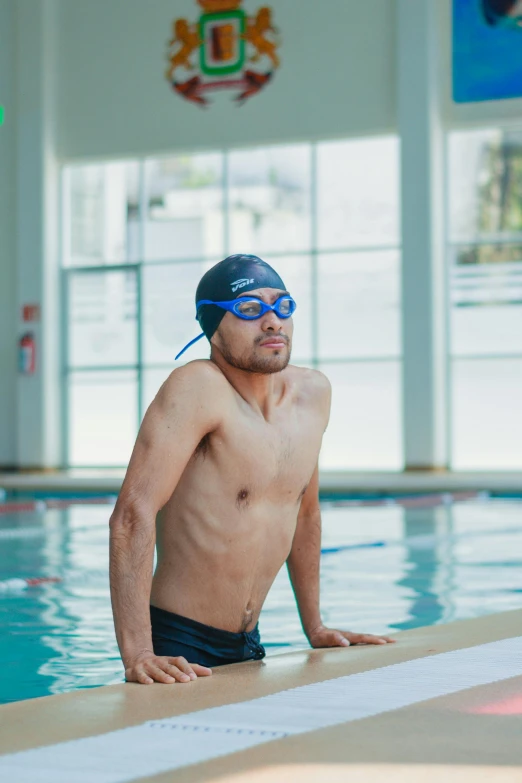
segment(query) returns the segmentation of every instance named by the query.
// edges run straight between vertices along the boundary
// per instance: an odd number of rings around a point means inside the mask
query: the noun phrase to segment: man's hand
[[[393,643],[397,641],[392,638],[384,636],[377,636],[369,634],[362,634],[343,631],[328,628],[324,626],[319,626],[308,635],[309,641],[313,648],[318,648],[348,646],[360,644],[364,645],[369,644],[381,645],[382,644]]]
[[[176,682],[190,682],[200,676],[208,676],[212,674],[212,669],[196,664],[189,664],[184,657],[157,656],[151,651],[144,651],[130,661],[126,661],[125,674],[126,681],[144,684],[150,684],[157,682],[168,684]]]

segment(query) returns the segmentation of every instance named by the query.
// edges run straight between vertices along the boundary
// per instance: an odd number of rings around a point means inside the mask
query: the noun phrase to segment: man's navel
[[[241,488],[238,492],[236,498],[236,507],[240,510],[248,507],[250,502],[250,492],[248,488]]]
[[[245,608],[244,612],[242,625],[240,631],[241,633],[246,631],[250,625],[252,621],[254,611],[250,599]]]

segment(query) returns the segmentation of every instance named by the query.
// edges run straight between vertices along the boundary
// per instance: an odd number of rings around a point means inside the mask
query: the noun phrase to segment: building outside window
[[[487,129],[450,133],[448,145],[450,318],[451,405],[452,469],[521,469],[522,463],[522,131]]]

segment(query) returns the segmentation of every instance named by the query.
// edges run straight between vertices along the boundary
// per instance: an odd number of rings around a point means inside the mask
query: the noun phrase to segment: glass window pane
[[[522,231],[522,131],[490,129],[450,133],[448,155],[449,172],[450,236],[453,241],[477,241],[486,242],[491,240],[520,238]]]
[[[332,383],[332,408],[330,421],[324,436],[319,466],[325,470],[377,470],[403,470],[401,362],[385,362],[358,362],[342,364],[321,364],[320,368]]]
[[[229,158],[230,253],[252,253],[260,256],[269,252],[283,253],[293,251],[309,250],[311,243],[311,147],[307,144],[291,146],[258,148],[231,152]]]
[[[187,155],[147,160],[145,164],[147,211],[144,228],[144,260],[168,260],[207,257],[222,257],[224,253],[224,226],[223,155],[219,153]]]
[[[399,152],[399,143],[396,137],[381,137],[354,140],[320,143],[317,150],[317,182],[318,246],[320,250],[370,246],[394,245],[400,243]]]
[[[400,262],[399,251],[324,254],[319,257],[318,284],[319,319],[319,359],[382,356],[399,356],[401,352]]]
[[[69,464],[73,466],[126,466],[130,458],[137,433],[138,414],[137,409],[137,373],[130,371],[72,372],[69,377]]]
[[[70,273],[68,281],[68,308],[69,314],[68,329],[69,351],[69,364],[74,367],[91,366],[109,366],[135,364],[137,360],[137,305],[136,272],[128,271]]]
[[[93,265],[121,263],[138,260],[140,253],[139,218],[139,162],[116,162],[66,167],[64,174],[64,193],[65,265]]]
[[[197,286],[204,273],[215,264],[211,262],[190,262],[168,265],[151,265],[143,268],[143,343],[145,364],[174,364],[174,357],[187,343],[201,333],[200,325],[195,319],[195,295]],[[208,340],[204,336],[181,357],[183,363],[198,358],[208,358],[210,353]]]
[[[452,469],[460,470],[483,469],[522,469],[522,359],[470,360],[459,359],[452,362],[453,435],[452,454]]]
[[[472,355],[522,353],[522,245],[485,245],[484,246],[462,247],[455,249],[450,281],[451,289],[451,347],[453,355]]]

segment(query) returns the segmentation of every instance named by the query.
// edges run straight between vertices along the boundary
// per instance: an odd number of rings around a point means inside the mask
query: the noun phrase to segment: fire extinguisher
[[[36,351],[36,347],[34,334],[31,332],[27,332],[19,339],[19,369],[22,374],[31,375],[35,373]]]

